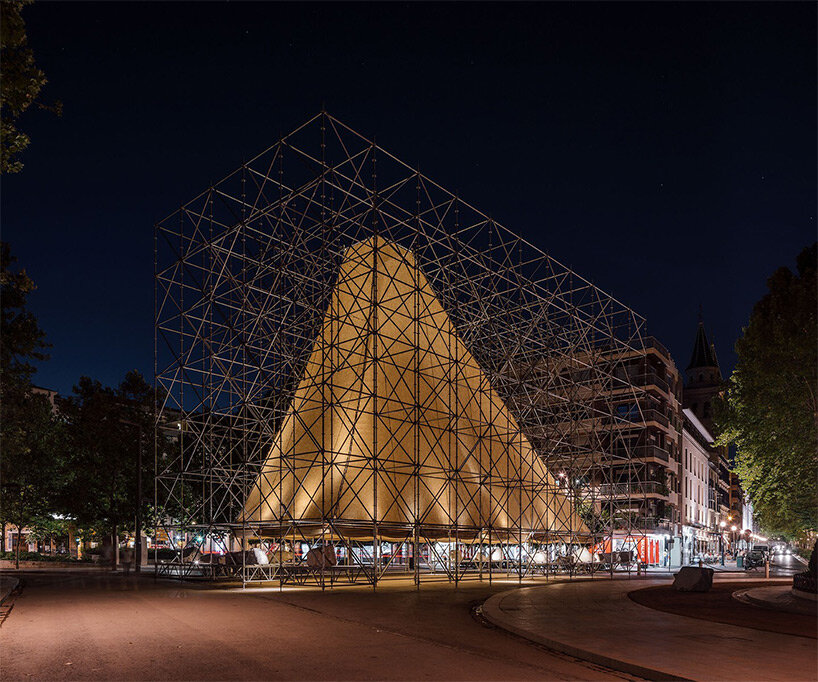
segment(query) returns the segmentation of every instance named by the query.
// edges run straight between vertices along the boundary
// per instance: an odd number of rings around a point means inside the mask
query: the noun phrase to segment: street
[[[807,566],[804,562],[792,555],[778,554],[772,554],[770,560],[770,577],[780,578],[791,577],[796,573],[806,570]],[[764,576],[764,565],[744,572],[749,577]],[[734,566],[734,561],[730,563]]]
[[[771,577],[790,577],[795,574],[807,570],[807,564],[792,555],[773,554],[771,560]]]
[[[0,629],[3,679],[537,679],[588,680],[629,679],[624,675],[543,649],[479,622],[470,608],[489,596],[513,587],[514,583],[470,584],[456,590],[446,584],[424,585],[419,593],[406,583],[379,586],[377,593],[363,587],[349,587],[323,592],[301,588],[217,590],[189,587],[144,576],[58,572],[20,573],[24,585]]]

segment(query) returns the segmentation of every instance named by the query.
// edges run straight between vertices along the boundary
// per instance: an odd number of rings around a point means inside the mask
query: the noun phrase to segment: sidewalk
[[[814,680],[818,675],[815,640],[807,637],[792,636],[681,616],[641,606],[628,598],[628,592],[642,588],[668,584],[667,580],[647,578],[642,580],[576,581],[514,590],[490,597],[483,605],[483,615],[495,625],[553,649],[599,664],[649,679],[729,680]]]

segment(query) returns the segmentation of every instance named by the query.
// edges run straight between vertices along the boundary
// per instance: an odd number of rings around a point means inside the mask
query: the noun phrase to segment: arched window
[[[703,378],[704,376],[701,372],[698,376],[698,380],[700,383],[703,382]]]
[[[705,402],[704,404],[704,408],[703,415],[705,418],[710,417],[710,402]]]

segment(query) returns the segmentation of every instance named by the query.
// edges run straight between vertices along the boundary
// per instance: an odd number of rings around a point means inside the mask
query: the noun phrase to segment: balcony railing
[[[673,532],[673,524],[669,519],[656,517],[645,517],[636,515],[630,518],[615,518],[613,524],[614,528],[619,530],[642,531],[661,531],[667,533]]]
[[[664,345],[659,342],[656,338],[651,336],[644,339],[644,344],[646,348],[651,347],[655,348],[660,351],[660,353],[669,358],[670,356],[669,352]]]
[[[631,374],[628,372],[627,377],[630,382],[635,385],[640,386],[654,385],[666,392],[669,392],[669,385],[665,379],[661,377],[655,372],[639,372]]]
[[[663,413],[654,409],[644,409],[641,412],[633,408],[631,411],[610,417],[615,422],[624,421],[634,423],[641,423],[649,421],[655,421],[666,427],[669,425],[669,418]]]
[[[613,458],[634,459],[642,459],[655,458],[667,463],[670,457],[669,452],[655,445],[633,447],[629,450],[616,449],[612,452]]]
[[[639,482],[608,484],[599,485],[597,490],[599,495],[603,497],[636,497],[649,494],[669,495],[669,490],[666,484],[656,481],[648,481],[644,482]]]
[[[646,530],[659,530],[670,531],[672,528],[672,524],[670,520],[665,518],[650,517],[639,519],[639,527],[640,527]]]
[[[669,425],[669,421],[667,417],[662,413],[656,410],[651,409],[643,410],[643,417],[644,421],[655,421],[662,425],[666,427]]]

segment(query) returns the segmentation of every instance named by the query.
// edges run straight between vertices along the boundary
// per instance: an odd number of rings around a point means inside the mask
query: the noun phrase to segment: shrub
[[[45,554],[41,554],[37,552],[20,551],[20,561],[58,562],[76,562],[77,559],[66,554],[59,554],[55,555]],[[17,554],[13,551],[0,552],[0,559],[15,561]]]

